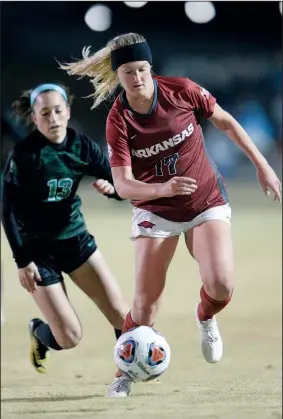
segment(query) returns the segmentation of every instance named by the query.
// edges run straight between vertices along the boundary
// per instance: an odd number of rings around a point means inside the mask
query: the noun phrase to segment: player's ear
[[[71,115],[71,110],[70,106],[67,106],[67,120],[69,120]]]
[[[31,116],[32,122],[36,125],[37,125],[36,121],[36,117],[34,113],[32,112]]]

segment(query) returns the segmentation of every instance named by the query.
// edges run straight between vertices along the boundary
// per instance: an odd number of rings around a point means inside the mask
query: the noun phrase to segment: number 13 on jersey
[[[73,184],[73,180],[69,178],[64,178],[60,179],[52,179],[47,182],[47,184],[49,188],[49,192],[48,201],[50,202],[59,201],[63,199],[65,199],[69,197],[71,193]]]
[[[173,155],[167,156],[160,160],[155,166],[156,177],[157,176],[163,176],[164,174],[164,168],[166,167],[168,171],[169,175],[173,175],[177,174],[176,167],[177,161],[179,157],[178,153],[174,153]]]

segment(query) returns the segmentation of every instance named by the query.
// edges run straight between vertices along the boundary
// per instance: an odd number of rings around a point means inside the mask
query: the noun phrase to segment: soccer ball
[[[115,346],[114,353],[114,359],[118,368],[132,378],[134,382],[148,381],[156,378],[165,372],[168,367],[170,362],[171,352],[170,347],[165,337],[151,327],[143,326],[139,326],[121,335]]]

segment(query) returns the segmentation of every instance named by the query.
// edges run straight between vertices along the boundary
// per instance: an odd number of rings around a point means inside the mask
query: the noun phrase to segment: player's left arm
[[[93,187],[100,193],[109,198],[113,198],[117,200],[122,200],[115,190],[111,169],[109,161],[107,157],[100,146],[95,142],[88,138],[88,165],[87,174],[91,176],[96,177],[97,180],[93,183]]]
[[[274,195],[274,201],[278,201],[281,202],[281,183],[274,171],[268,163],[266,159],[258,149],[243,127],[238,123],[232,115],[223,109],[216,103],[215,103],[213,112],[211,117],[208,118],[211,122],[237,145],[238,145],[252,162],[256,168],[258,179],[265,194],[270,196],[270,189]]]
[[[270,189],[274,194],[274,201],[281,201],[281,184],[277,176],[264,157],[260,152],[244,129],[229,113],[224,110],[216,103],[216,99],[211,93],[201,86],[189,79],[185,80],[185,87],[182,93],[182,99],[186,101],[190,108],[204,117],[210,120],[217,128],[225,133],[234,143],[238,145],[253,163],[257,171],[258,179],[266,195],[270,194]]]

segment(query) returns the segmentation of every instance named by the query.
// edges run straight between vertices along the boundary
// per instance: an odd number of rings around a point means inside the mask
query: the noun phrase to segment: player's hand
[[[273,194],[273,199],[275,202],[277,201],[281,202],[282,188],[281,183],[274,171],[268,164],[265,166],[257,169],[257,176],[263,190],[266,195],[270,196],[271,191]]]
[[[21,284],[28,292],[32,293],[36,291],[37,289],[37,285],[36,280],[41,282],[41,278],[37,267],[34,262],[30,262],[26,267],[18,269],[18,274]]]
[[[160,197],[172,197],[178,195],[189,195],[191,194],[197,189],[196,180],[191,178],[185,177],[173,177],[173,178],[163,184],[162,183],[159,187],[159,193]]]
[[[107,194],[111,195],[115,193],[115,189],[113,185],[112,185],[106,180],[102,179],[98,179],[92,184],[95,189],[100,193],[103,194]]]

